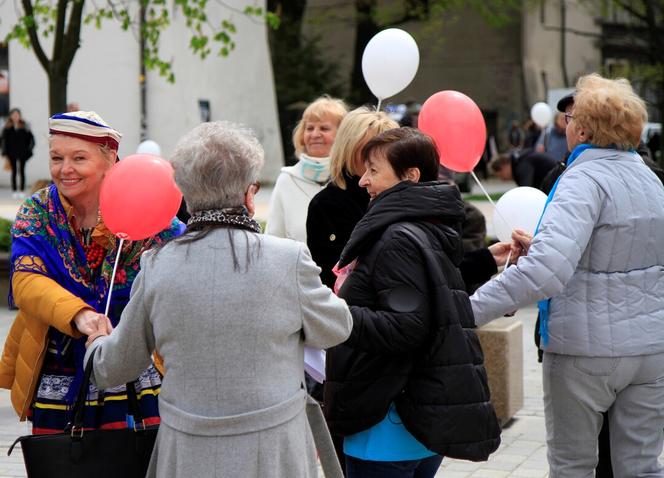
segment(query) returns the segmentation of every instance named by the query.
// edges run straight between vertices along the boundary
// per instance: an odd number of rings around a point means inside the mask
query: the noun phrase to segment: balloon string
[[[123,238],[120,238],[118,245],[118,249],[110,282],[105,311],[104,315],[108,316],[114,282],[115,277],[119,261],[121,251],[124,240]]]
[[[511,230],[513,229],[508,221],[504,217],[500,212],[495,203],[490,196],[476,175],[474,171],[471,171],[470,173],[488,200],[494,208],[495,211],[498,215]]]
[[[382,100],[380,97],[378,100],[378,102],[377,106],[376,111],[379,112],[381,108]]]

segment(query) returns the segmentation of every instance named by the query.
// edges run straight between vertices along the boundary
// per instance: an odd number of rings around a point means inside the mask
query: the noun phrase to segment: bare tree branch
[[[39,62],[47,73],[49,71],[50,61],[46,55],[40,43],[36,28],[36,21],[34,18],[34,13],[33,6],[30,0],[21,0],[22,5],[24,10],[25,16],[30,17],[34,20],[26,25],[26,26],[31,44]]]
[[[633,8],[631,4],[624,1],[618,0],[613,0],[615,4],[621,8],[629,13],[636,18],[644,22],[648,22],[647,16]]]
[[[52,59],[55,61],[59,60],[62,54],[62,50],[64,35],[66,11],[68,0],[58,0],[57,5],[56,21],[55,30],[53,50]]]
[[[63,65],[68,70],[72,63],[76,52],[79,46],[84,0],[73,0],[73,5],[71,10],[66,34],[64,40],[64,56],[62,57]]]

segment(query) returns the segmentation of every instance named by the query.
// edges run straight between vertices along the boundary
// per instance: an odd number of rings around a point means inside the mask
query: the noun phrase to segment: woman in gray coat
[[[98,387],[111,387],[132,379],[149,364],[152,351],[158,350],[164,360],[165,373],[159,399],[161,425],[147,476],[170,477],[313,477],[317,476],[315,449],[305,413],[303,346],[325,349],[344,341],[351,331],[351,317],[346,304],[321,283],[318,269],[303,243],[261,234],[258,224],[252,219],[258,174],[263,162],[263,150],[251,132],[227,123],[203,123],[181,139],[172,158],[176,180],[191,213],[186,233],[159,250],[147,252],[141,259],[142,269],[131,290],[131,299],[116,330],[110,335],[93,341],[87,357],[95,350],[93,378]]]
[[[539,227],[526,256],[475,293],[471,301],[478,325],[529,303],[539,301],[543,355],[543,383],[550,477],[593,477],[597,459],[597,438],[602,422],[602,413],[608,411],[613,471],[616,477],[663,477],[664,473],[658,459],[663,447],[664,409],[664,212],[664,187],[635,151],[647,116],[644,103],[634,92],[627,80],[610,80],[594,74],[579,79],[574,99],[566,106],[567,140],[570,153],[567,167],[551,191]]]

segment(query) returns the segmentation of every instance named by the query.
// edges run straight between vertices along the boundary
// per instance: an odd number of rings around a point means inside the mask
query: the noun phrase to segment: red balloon
[[[112,166],[102,182],[100,194],[100,208],[104,223],[117,237],[128,240],[140,240],[155,235],[168,227],[179,209],[182,195],[174,181],[174,172],[170,163],[157,156],[149,154],[135,154],[126,157]]]
[[[485,149],[486,137],[486,128],[483,116],[479,108],[471,98],[457,91],[448,90],[437,93],[428,98],[422,106],[418,120],[418,127],[434,139],[438,148],[440,164],[456,172],[471,172],[479,161]]]

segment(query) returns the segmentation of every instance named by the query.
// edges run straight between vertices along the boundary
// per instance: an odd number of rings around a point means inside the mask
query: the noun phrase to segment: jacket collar
[[[352,233],[350,238],[341,255],[339,265],[344,266],[369,249],[390,225],[401,222],[419,222],[428,223],[440,233],[442,242],[452,241],[446,246],[449,253],[455,253],[460,237],[457,230],[464,217],[464,205],[457,187],[440,182],[414,183],[410,181],[403,181],[382,193],[369,203],[368,211],[358,223]]]

